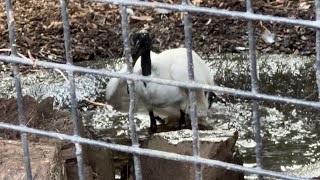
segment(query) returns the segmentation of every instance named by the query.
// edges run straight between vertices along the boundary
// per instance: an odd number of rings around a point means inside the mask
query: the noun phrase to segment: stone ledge
[[[33,179],[37,179],[58,180],[63,180],[67,178],[64,161],[62,159],[61,152],[61,148],[58,148],[58,146],[48,145],[37,143],[29,142],[29,147],[31,166],[32,173]],[[24,165],[22,145],[20,141],[6,140],[0,139],[0,155],[1,153],[0,162],[0,180],[14,179],[15,180],[26,180],[26,173]]]

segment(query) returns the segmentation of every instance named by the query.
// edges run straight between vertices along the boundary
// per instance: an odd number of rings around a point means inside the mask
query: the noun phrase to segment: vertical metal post
[[[71,52],[70,33],[70,27],[68,17],[67,4],[67,0],[60,0],[61,6],[61,11],[63,24],[64,40],[65,50],[67,62],[68,65],[72,65],[73,63]],[[66,72],[68,73],[68,77],[70,88],[70,89],[71,111],[73,124],[74,132],[74,136],[80,136],[79,124],[78,120],[77,103],[75,89],[75,83],[73,71],[69,70]],[[84,169],[82,153],[82,147],[79,143],[75,143],[78,169],[78,173],[79,177],[80,180],[84,180],[85,179],[84,174]]]
[[[318,28],[316,31],[316,75],[318,90],[318,98],[320,101],[320,31]],[[316,14],[316,19],[319,24],[320,22],[320,2],[319,0],[315,0]]]
[[[189,90],[190,113],[190,114],[193,136],[193,155],[195,158],[199,158],[199,145],[198,124],[197,113],[196,98],[195,91],[193,90]],[[184,27],[185,41],[185,45],[187,50],[188,62],[188,73],[189,79],[190,81],[194,81],[194,67],[192,55],[192,41],[191,28],[191,24],[189,18],[189,14],[186,12],[184,12]],[[195,179],[197,180],[202,180],[201,164],[199,163],[195,163]],[[183,5],[187,5],[187,0],[183,0],[182,3]]]
[[[139,147],[138,136],[137,137],[135,118],[134,120],[135,104],[135,93],[134,84],[132,80],[127,80],[129,92],[130,100],[129,113],[128,117],[129,119],[130,129],[130,133],[132,145],[134,147]],[[122,26],[122,31],[124,46],[124,50],[127,67],[127,71],[130,73],[134,72],[133,71],[131,53],[129,43],[128,28],[127,7],[125,6],[121,6],[121,12],[122,22],[121,20]],[[141,168],[141,164],[139,155],[135,154],[133,154],[134,163],[135,177],[136,180],[142,180]]]
[[[248,27],[249,47],[250,71],[251,71],[251,88],[253,93],[258,93],[259,87],[258,79],[257,66],[256,53],[255,49],[256,47],[254,30],[255,28],[253,20],[249,20],[248,23]],[[262,151],[261,130],[261,126],[259,114],[259,105],[258,101],[254,100],[253,100],[252,104],[253,118],[254,132],[256,144],[256,149],[255,147],[256,154],[256,158],[257,168],[262,169]],[[246,9],[248,13],[253,13],[252,0],[246,0]],[[263,179],[263,178],[260,174],[259,176],[259,180]]]
[[[25,118],[23,101],[21,85],[19,70],[19,65],[15,63],[13,63],[13,71],[14,77],[17,96],[18,113],[19,117],[19,122],[20,126],[25,126]],[[6,0],[6,9],[7,21],[9,32],[10,45],[11,51],[11,55],[13,56],[17,56],[17,45],[15,40],[14,23],[14,19],[12,7],[11,2],[11,0]],[[26,176],[28,180],[32,180],[32,176],[30,160],[28,142],[27,137],[27,133],[20,133],[21,137],[23,152],[23,157],[25,165],[26,172]]]

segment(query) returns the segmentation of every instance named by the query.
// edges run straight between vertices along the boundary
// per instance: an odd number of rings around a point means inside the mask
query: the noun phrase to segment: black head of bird
[[[132,35],[131,40],[131,53],[133,60],[134,65],[135,63],[140,56],[144,53],[146,52],[150,52],[152,44],[152,41],[150,36],[148,32],[145,31],[139,32]]]

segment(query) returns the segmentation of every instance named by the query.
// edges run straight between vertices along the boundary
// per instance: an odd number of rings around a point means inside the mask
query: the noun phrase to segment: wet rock
[[[30,142],[29,145],[30,160],[33,179],[38,180],[46,179],[49,180],[55,180],[66,179],[65,167],[64,162],[62,159],[62,152],[60,147],[56,145],[50,145],[42,143],[36,143]],[[24,167],[23,154],[22,146],[20,141],[17,141],[0,139],[0,152],[1,156],[0,171],[0,180],[12,179],[17,180],[22,180],[26,179],[26,172]]]
[[[320,179],[320,162],[318,162],[316,163],[307,165],[301,168],[290,171],[287,172],[288,176],[289,175],[300,177],[314,179]]]
[[[121,112],[109,107],[99,107],[94,110],[84,113],[84,123],[86,127],[94,138],[98,138],[115,143],[122,144],[126,144],[131,143],[129,126],[128,113],[126,112]],[[137,131],[139,135],[139,138],[144,139],[149,135],[148,131],[149,125],[149,116],[144,114],[136,114],[135,119],[137,126]]]
[[[235,155],[236,153],[235,143],[238,138],[238,133],[226,132],[199,131],[200,143],[200,157],[227,162],[242,165],[243,163],[241,158]],[[181,162],[144,156],[141,156],[142,175],[143,179],[154,180],[172,179],[181,180],[188,180],[194,179],[194,165],[190,163]],[[192,130],[182,130],[180,131],[176,131],[161,133],[153,135],[150,139],[144,146],[150,149],[163,151],[177,153],[179,154],[193,156],[192,145]],[[211,167],[203,165],[203,180],[226,179],[235,180],[244,179],[244,173],[231,171],[223,168]]]

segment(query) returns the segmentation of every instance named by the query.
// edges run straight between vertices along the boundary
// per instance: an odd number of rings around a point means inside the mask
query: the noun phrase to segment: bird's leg
[[[161,123],[163,123],[161,124],[165,123],[165,120],[159,116],[156,116],[155,119]]]
[[[226,101],[221,97],[217,95],[213,92],[209,92],[208,97],[208,102],[209,106],[208,109],[210,109],[212,105],[213,102],[220,102],[225,104],[226,106]]]
[[[153,111],[149,111],[150,123],[150,130],[152,133],[156,133],[157,132],[157,128],[156,119],[154,116],[154,115]]]
[[[208,95],[208,106],[209,104],[208,109],[210,109],[214,100],[215,93],[211,92],[209,92]]]
[[[129,85],[127,85],[127,94],[131,94],[129,92]]]
[[[186,113],[184,111],[180,109],[180,114],[179,125],[179,129],[181,129],[185,128],[186,124]]]

